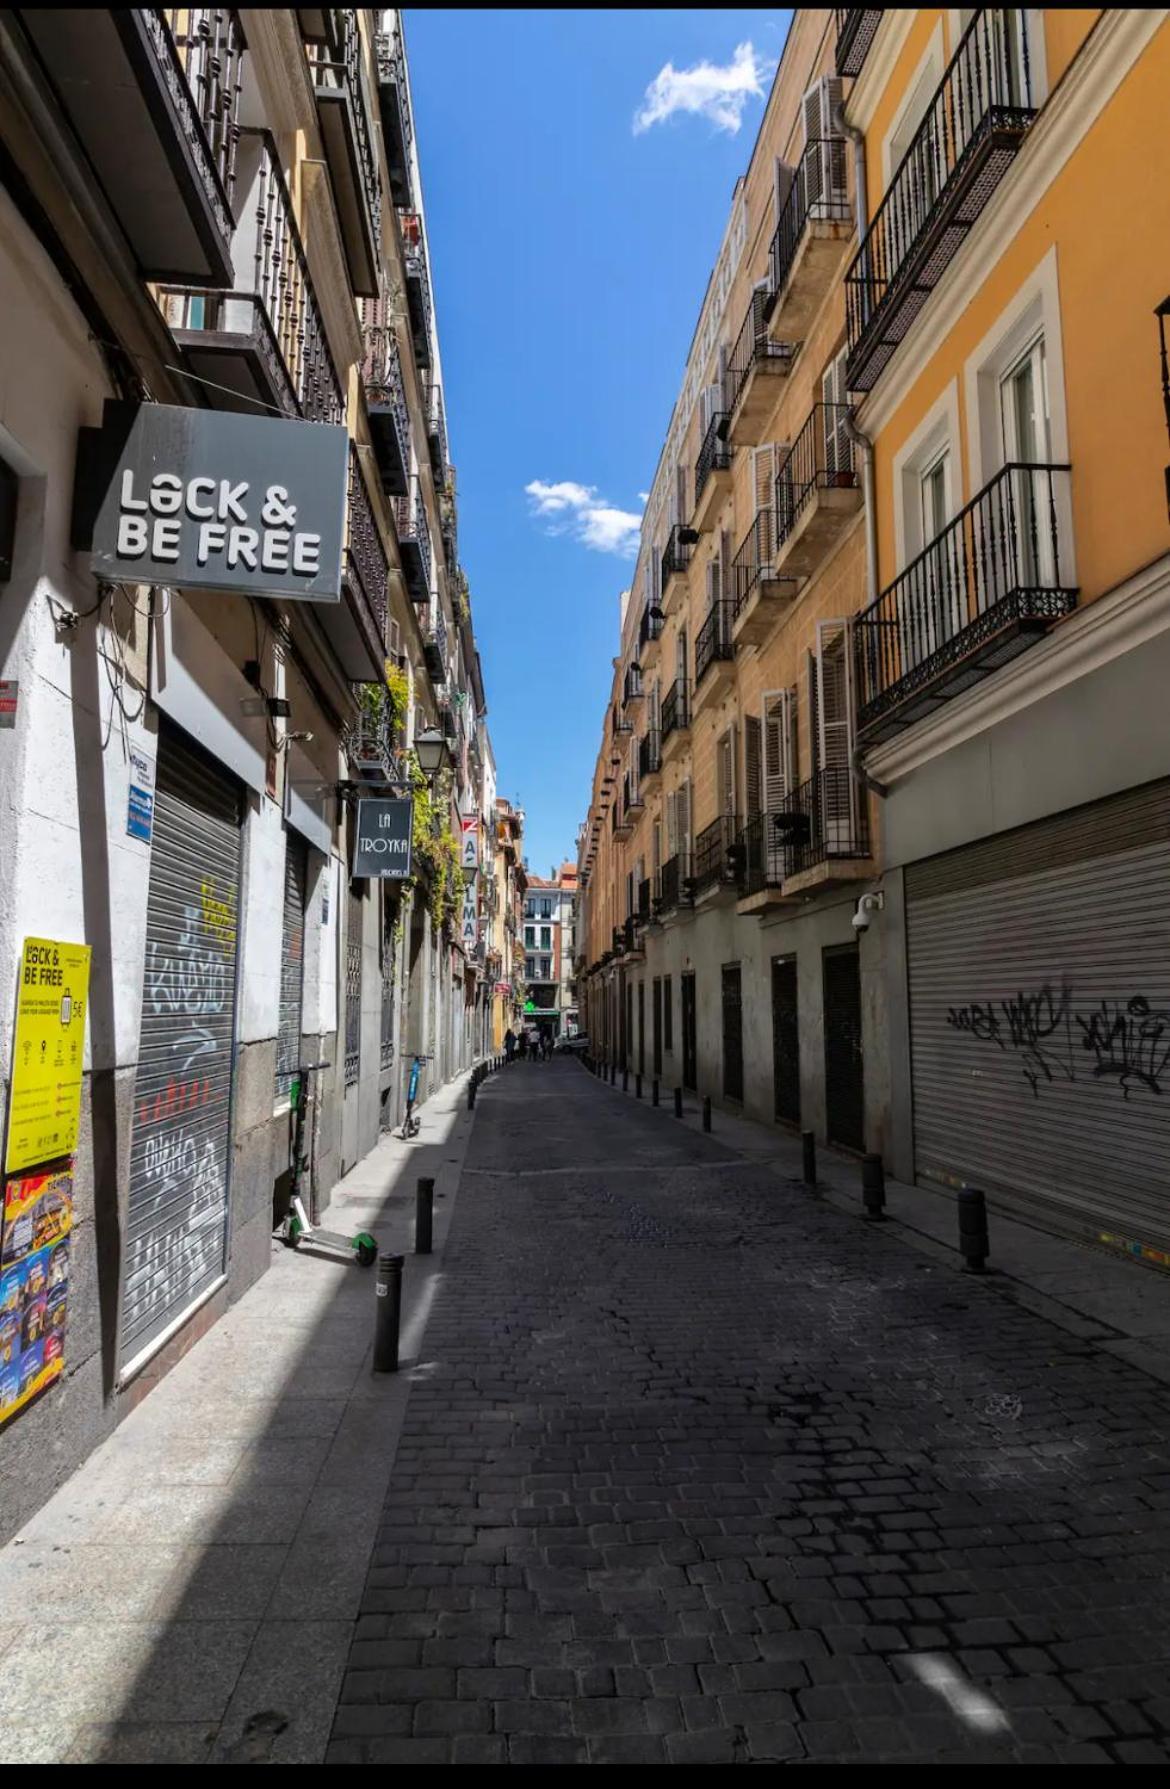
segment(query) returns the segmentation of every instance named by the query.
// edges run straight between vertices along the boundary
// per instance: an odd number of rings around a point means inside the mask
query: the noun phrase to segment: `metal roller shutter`
[[[124,1367],[150,1346],[225,1270],[240,870],[240,810],[235,782],[184,737],[165,726],[160,736],[146,934],[144,987],[131,1152],[120,1357]]]
[[[277,1042],[275,1091],[278,1099],[289,1097],[292,1075],[301,1060],[306,898],[308,874],[308,856],[306,842],[294,831],[286,831],[286,843],[280,992]]]
[[[857,945],[826,947],[822,953],[826,1116],[826,1139],[857,1151],[864,1150],[864,1085],[861,1020],[860,957]]]
[[[909,869],[906,880],[915,1148],[917,1173],[950,1184],[978,1185],[1074,1232],[1165,1250],[1170,1244],[1170,786],[1163,782],[967,848]]]

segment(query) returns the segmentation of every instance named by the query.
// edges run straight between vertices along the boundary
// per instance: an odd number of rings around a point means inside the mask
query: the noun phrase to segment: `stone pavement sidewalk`
[[[308,1249],[291,1252],[274,1243],[272,1267],[166,1377],[0,1554],[0,1760],[7,1762],[320,1762],[328,1736],[407,1395],[406,1376],[373,1379],[370,1371],[375,1299],[373,1271]],[[337,1186],[324,1221],[345,1232],[369,1228],[385,1251],[411,1249],[416,1176],[436,1177],[435,1247],[445,1239],[470,1125],[462,1080],[440,1091],[423,1107],[421,1135],[409,1145],[389,1136]],[[408,1362],[418,1343],[440,1270],[439,1252],[428,1260],[407,1255],[401,1357]]]
[[[1169,1757],[1170,1392],[1117,1353],[1112,1329],[1054,1300],[1058,1323],[1030,1307],[1022,1280],[965,1277],[936,1241],[898,1224],[872,1226],[800,1186],[789,1141],[718,1117],[710,1137],[563,1064],[514,1068],[482,1091],[455,1223],[402,1430],[327,1758],[371,1764],[860,1762],[1165,1763]],[[853,1169],[827,1155],[822,1170],[846,1198]],[[1168,1288],[1131,1268],[1149,1294],[1149,1325]],[[1114,1264],[1087,1255],[1084,1281]]]

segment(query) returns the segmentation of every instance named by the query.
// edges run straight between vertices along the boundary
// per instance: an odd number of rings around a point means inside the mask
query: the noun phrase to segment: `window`
[[[1031,469],[1047,465],[1051,459],[1049,413],[1044,338],[1040,334],[1001,379],[1000,406],[1004,463],[1017,469],[1009,474],[1011,506],[1015,513],[1017,547],[1011,581],[1027,588],[1056,583],[1052,529],[1046,525],[1049,475]]]
[[[550,919],[552,915],[552,903],[550,899],[545,898],[540,901],[540,908],[539,917],[542,919]]]
[[[663,978],[662,984],[663,1006],[663,1042],[665,1050],[669,1052],[673,1050],[672,993],[672,978],[668,976]]]
[[[536,928],[531,925],[526,925],[524,929],[524,943],[526,948],[534,948],[536,943]]]
[[[551,949],[551,928],[543,925],[540,929],[540,949],[546,951]]]
[[[535,959],[528,957],[525,961],[525,974],[527,979],[531,980],[535,978],[536,972],[536,968]]]
[[[540,960],[540,980],[546,981],[550,978],[551,970],[551,959],[543,956]]]

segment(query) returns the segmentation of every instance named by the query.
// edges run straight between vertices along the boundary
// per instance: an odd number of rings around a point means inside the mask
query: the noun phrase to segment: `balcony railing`
[[[858,731],[868,745],[892,735],[1018,655],[1075,607],[1076,590],[1062,562],[1062,543],[1069,539],[1071,504],[1068,466],[1013,463],[1007,465],[855,620]]]
[[[646,878],[639,883],[637,898],[636,918],[641,925],[647,924],[651,917],[651,902],[652,886],[650,878]]]
[[[663,742],[673,733],[686,729],[689,724],[689,709],[687,685],[685,680],[679,678],[670,687],[663,698],[660,719],[660,734]]]
[[[627,704],[642,699],[645,695],[640,667],[636,665],[630,665],[626,671],[623,683],[623,703]]]
[[[661,560],[661,587],[664,592],[672,575],[685,573],[690,563],[693,543],[693,537],[690,530],[679,525],[675,525],[671,528]]]
[[[257,401],[312,421],[337,422],[344,419],[343,390],[326,339],[301,239],[273,140],[266,132],[241,132],[237,175],[240,189],[249,191],[233,242],[233,290],[210,291],[162,286],[159,296],[160,305],[190,368],[207,381],[217,408],[254,410]]]
[[[695,678],[696,690],[707,673],[715,663],[733,659],[735,650],[731,635],[733,615],[731,601],[717,600],[712,606],[696,637],[695,646]]]
[[[861,785],[848,767],[830,767],[821,769],[791,792],[776,808],[751,818],[740,837],[739,870],[741,892],[746,896],[782,886],[789,879],[828,861],[866,859],[871,853],[867,802]]]
[[[729,418],[726,411],[719,411],[712,415],[701,443],[695,466],[695,504],[697,508],[709,479],[714,473],[730,470],[732,451],[726,440]]]
[[[161,55],[167,38],[182,69],[229,212],[234,199],[240,99],[245,45],[238,12],[228,8],[193,8],[189,9],[143,9],[142,19],[153,36],[160,23],[164,36],[157,42]]]
[[[776,527],[774,510],[766,508],[758,512],[752,525],[736,552],[731,567],[731,587],[732,619],[738,617],[759,584],[768,581],[773,572],[776,552]]]
[[[857,489],[852,438],[846,425],[852,418],[852,409],[846,405],[818,403],[814,407],[780,467],[775,484],[775,512],[776,546],[781,547],[790,536],[805,507],[819,489]]]
[[[424,636],[424,657],[427,669],[433,683],[440,684],[446,682],[447,670],[447,632],[445,622],[441,612],[436,612],[434,623]]]
[[[380,109],[391,191],[395,206],[408,207],[412,199],[411,176],[411,158],[413,131],[404,48],[400,31],[389,34],[379,34],[376,45],[378,70]]]
[[[838,136],[809,140],[793,175],[790,190],[782,208],[770,248],[770,279],[772,293],[779,298],[782,294],[806,228],[814,222],[851,223],[852,207],[848,189],[848,153],[845,138]]]
[[[865,391],[873,386],[999,184],[1037,111],[1033,99],[1028,13],[1022,9],[985,9],[975,12],[846,275],[849,357],[847,381],[851,389]]]
[[[659,772],[661,768],[660,741],[658,729],[649,729],[639,743],[639,773],[641,778],[645,779]]]
[[[411,492],[395,499],[394,505],[396,528],[404,575],[411,598],[416,602],[429,602],[431,590],[432,551],[427,517],[416,474]]]
[[[659,893],[658,902],[661,910],[670,911],[692,900],[693,888],[691,877],[691,860],[689,852],[678,852],[663,864],[659,878]]]
[[[402,495],[407,491],[410,463],[410,421],[396,333],[392,325],[383,323],[368,323],[363,328],[365,351],[363,373],[372,439],[385,490],[389,495]]]
[[[363,69],[363,48],[357,9],[323,9],[324,37],[305,44],[346,256],[356,292],[374,298],[379,291],[382,218],[382,194],[379,167]]]
[[[387,628],[387,597],[389,564],[369,499],[356,449],[351,444],[349,468],[348,503],[347,559],[351,585],[356,587],[367,609],[367,619],[384,650]]]
[[[446,488],[449,462],[448,444],[442,388],[437,380],[431,380],[428,390],[428,444],[431,464],[437,490],[441,491]]]
[[[649,607],[643,610],[639,628],[639,643],[644,646],[661,637],[664,625],[664,618],[659,611],[656,618]]]
[[[769,374],[786,372],[792,361],[794,350],[791,344],[771,340],[766,324],[774,295],[769,291],[760,289],[753,293],[740,331],[733,348],[726,371],[724,402],[728,416],[733,414],[751,376],[758,368]]]
[[[416,212],[402,212],[400,219],[403,248],[407,303],[416,359],[421,368],[429,370],[431,363],[430,331],[432,307],[430,283],[421,217]]]
[[[696,836],[694,854],[694,891],[697,896],[713,886],[734,880],[732,851],[741,830],[738,816],[724,813]]]
[[[837,74],[843,77],[855,77],[860,73],[882,17],[882,9],[835,9],[836,37],[835,65]]]

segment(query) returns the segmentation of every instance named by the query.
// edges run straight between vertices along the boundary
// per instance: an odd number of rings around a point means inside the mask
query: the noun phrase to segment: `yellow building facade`
[[[589,1025],[602,1051],[848,1148],[880,1151],[896,1174],[944,1189],[976,1184],[1016,1212],[1155,1260],[1169,1257],[1170,927],[1163,913],[1170,860],[1170,733],[1161,710],[1169,671],[1166,445],[1155,311],[1166,294],[1170,181],[1156,122],[1170,86],[1170,30],[1160,9],[798,10],[707,295],[647,512],[586,830]]]

